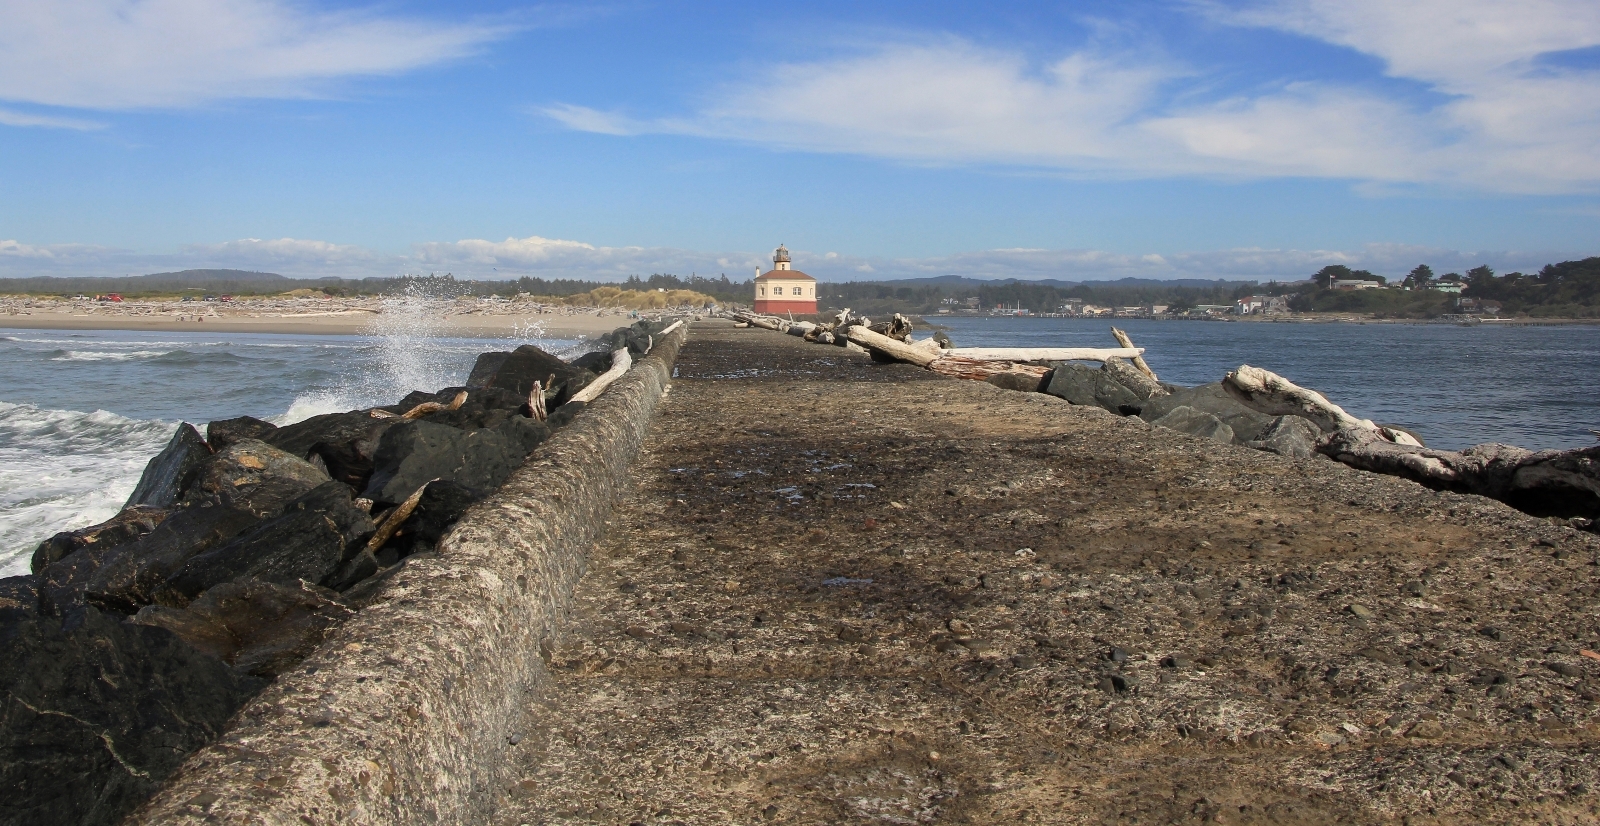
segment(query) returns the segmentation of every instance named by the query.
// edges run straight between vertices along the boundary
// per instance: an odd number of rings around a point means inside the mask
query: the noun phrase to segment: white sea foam
[[[99,410],[92,412],[42,409],[31,405],[0,402],[0,577],[27,573],[32,549],[55,532],[88,526],[114,516],[135,486],[146,464],[170,439],[174,423],[131,419]]]
[[[166,355],[172,351],[166,350],[141,350],[117,352],[65,350],[56,355],[51,356],[51,360],[62,361],[124,361],[151,358]]]

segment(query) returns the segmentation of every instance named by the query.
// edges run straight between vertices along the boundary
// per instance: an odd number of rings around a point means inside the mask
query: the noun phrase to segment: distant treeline
[[[1409,272],[1399,284],[1410,289],[1331,290],[1333,280],[1386,280],[1367,272],[1334,265],[1319,271],[1310,282],[1296,286],[1289,307],[1299,311],[1323,311],[1373,313],[1381,317],[1425,318],[1458,311],[1459,297],[1501,303],[1500,314],[1572,318],[1600,317],[1600,256],[1548,265],[1535,274],[1513,272],[1497,276],[1489,266],[1479,266],[1462,273],[1435,275],[1431,267],[1423,263]],[[1458,283],[1463,287],[1460,295],[1430,289],[1440,283]]]
[[[982,310],[1013,306],[1038,313],[1055,312],[1070,299],[1105,307],[1136,307],[1164,305],[1177,312],[1200,305],[1230,305],[1237,299],[1251,294],[1287,295],[1294,310],[1371,313],[1393,317],[1429,317],[1456,311],[1458,295],[1428,289],[1438,282],[1461,282],[1464,297],[1500,302],[1502,315],[1600,317],[1600,256],[1548,265],[1532,275],[1514,272],[1499,276],[1486,266],[1436,276],[1427,264],[1417,266],[1398,283],[1411,289],[1331,290],[1335,280],[1389,281],[1372,273],[1337,265],[1326,267],[1300,282],[1215,281],[1172,284],[1161,283],[988,281],[941,277],[942,283],[882,281],[818,283],[819,310],[850,308],[870,315],[894,312],[932,314],[943,308],[963,308],[974,298]],[[115,292],[129,297],[184,294],[275,295],[301,288],[317,289],[334,296],[385,295],[416,291],[442,296],[527,294],[563,298],[609,289],[640,291],[694,291],[728,305],[752,302],[753,280],[658,274],[630,277],[624,282],[573,279],[457,280],[452,274],[354,279],[294,279],[275,274],[232,270],[191,270],[132,277],[0,279],[0,294],[101,294]]]
[[[1288,285],[1269,285],[1267,289],[1253,281],[1218,281],[1208,286],[1166,286],[1147,284],[1132,286],[1087,283],[1063,286],[1046,285],[1021,281],[1009,281],[957,286],[931,285],[904,286],[891,282],[822,283],[818,285],[819,304],[837,308],[848,307],[868,314],[892,312],[936,313],[941,307],[963,307],[968,299],[977,299],[981,308],[1016,307],[1039,313],[1055,312],[1070,299],[1105,307],[1168,305],[1182,309],[1204,304],[1232,304],[1237,298],[1271,289],[1280,294],[1289,290]]]

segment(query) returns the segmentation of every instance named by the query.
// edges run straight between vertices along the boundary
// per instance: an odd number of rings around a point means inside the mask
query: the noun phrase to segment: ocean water
[[[1115,347],[1111,326],[1125,330],[1161,380],[1191,386],[1217,381],[1241,363],[1267,369],[1321,393],[1354,415],[1415,430],[1430,446],[1452,450],[1494,441],[1534,449],[1564,449],[1598,444],[1591,430],[1600,430],[1600,325],[1509,326],[1499,325],[1304,323],[1068,319],[987,317],[929,319],[945,329],[958,346],[1032,347],[1059,346]]]
[[[395,314],[392,328],[376,327],[371,336],[331,336],[30,330],[0,329],[0,577],[26,572],[33,548],[53,533],[98,523],[117,513],[149,461],[167,443],[178,423],[185,420],[203,429],[208,421],[250,415],[284,425],[322,413],[393,403],[412,390],[433,390],[463,383],[478,353],[533,343],[558,354],[574,355],[588,348],[581,340],[545,338],[535,327],[512,339],[453,338],[437,335],[431,313]]]

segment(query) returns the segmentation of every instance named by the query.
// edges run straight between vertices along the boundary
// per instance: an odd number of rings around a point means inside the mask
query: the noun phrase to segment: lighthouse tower
[[[790,254],[786,247],[780,244],[773,254],[774,269],[755,277],[754,308],[756,312],[768,314],[813,314],[817,313],[816,292],[816,279],[802,272],[792,269]]]

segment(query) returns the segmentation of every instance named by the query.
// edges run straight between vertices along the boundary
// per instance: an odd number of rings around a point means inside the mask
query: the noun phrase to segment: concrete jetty
[[[962,381],[769,332],[712,321],[693,326],[602,531],[524,568],[558,572],[561,582],[505,587],[514,565],[488,554],[459,563],[438,597],[419,582],[402,583],[403,616],[468,614],[480,590],[549,607],[477,626],[483,645],[464,643],[424,665],[408,665],[380,607],[329,644],[371,648],[363,674],[399,673],[388,685],[340,696],[341,677],[313,673],[271,690],[242,716],[257,728],[203,754],[145,814],[146,822],[395,823],[1376,823],[1591,822],[1600,816],[1600,613],[1600,540],[1487,500],[1444,493],[1317,459],[1295,460],[1205,441],[1047,396]],[[297,688],[328,714],[278,738]],[[501,572],[494,586],[470,585],[474,565]],[[463,525],[475,547],[494,545],[494,531]],[[517,537],[502,537],[507,553],[527,553]],[[404,756],[442,754],[434,777],[427,761]]]

